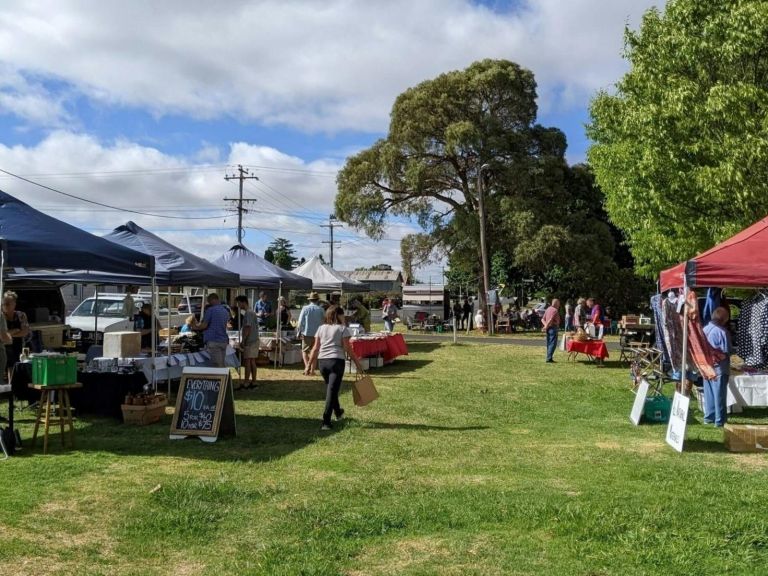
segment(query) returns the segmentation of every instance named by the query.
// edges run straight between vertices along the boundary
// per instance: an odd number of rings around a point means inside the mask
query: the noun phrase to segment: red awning
[[[682,288],[685,274],[689,287],[768,287],[768,218],[765,218],[727,240],[690,260],[681,263],[662,272],[660,276],[660,287],[662,292],[674,288]]]

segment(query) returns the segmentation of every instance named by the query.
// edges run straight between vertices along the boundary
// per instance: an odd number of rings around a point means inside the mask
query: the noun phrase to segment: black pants
[[[323,414],[323,424],[330,424],[332,412],[338,417],[341,413],[341,408],[339,402],[339,395],[346,362],[342,359],[322,359],[318,361],[318,368],[326,384],[326,397],[325,406]]]

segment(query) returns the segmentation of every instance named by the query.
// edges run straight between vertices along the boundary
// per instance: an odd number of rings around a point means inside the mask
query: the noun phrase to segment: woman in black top
[[[25,340],[30,335],[30,329],[27,317],[25,313],[16,309],[17,299],[17,294],[11,291],[7,291],[3,296],[2,305],[3,314],[7,325],[8,332],[13,340],[11,344],[6,345],[7,365],[8,369],[12,370],[18,360],[19,360]]]

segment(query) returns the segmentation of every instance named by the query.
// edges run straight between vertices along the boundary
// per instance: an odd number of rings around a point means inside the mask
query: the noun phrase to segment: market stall
[[[114,244],[56,219],[36,210],[5,192],[0,191],[0,293],[3,292],[6,267],[23,271],[48,270],[83,270],[101,273],[122,274],[141,279],[149,283],[153,283],[155,262],[153,257],[120,245]]]
[[[566,340],[566,351],[568,354],[568,360],[575,362],[579,355],[585,355],[591,361],[599,360],[601,361],[609,357],[609,354],[605,342],[601,340],[587,340],[581,341],[570,338]]]
[[[407,344],[402,334],[396,333],[377,333],[351,338],[350,342],[355,353],[359,358],[382,357],[385,363],[391,362],[398,357],[408,355],[408,351]]]
[[[219,258],[213,261],[215,265],[239,276],[239,286],[245,288],[256,288],[278,290],[312,290],[312,280],[306,277],[283,269],[269,262],[242,245],[235,245]]]
[[[664,325],[664,342],[665,352],[672,367],[679,366],[681,377],[681,396],[687,396],[690,388],[687,384],[689,370],[694,367],[703,375],[713,373],[712,358],[702,333],[701,315],[716,306],[722,296],[719,291],[708,291],[704,310],[700,310],[698,295],[695,290],[703,287],[732,288],[768,288],[768,217],[703,253],[662,272],[659,283],[661,293],[654,304],[654,309],[660,311]],[[740,384],[761,386],[764,380],[758,376],[768,375],[768,323],[764,320],[768,305],[765,294],[758,293],[742,304],[736,337],[739,355],[744,361],[745,375]],[[736,374],[732,374],[729,389],[732,397],[740,396],[744,401],[744,395],[735,384]],[[754,398],[761,399],[764,394],[760,390],[750,392]],[[728,402],[733,406],[742,403],[735,398]],[[678,321],[676,314],[685,316],[686,321]],[[682,291],[678,296],[674,290]],[[678,322],[683,326],[678,330]]]
[[[293,270],[293,273],[301,276],[310,279],[312,283],[312,289],[319,292],[330,292],[334,291],[347,292],[360,292],[368,290],[368,285],[348,277],[344,275],[323,263],[318,256],[314,256],[308,260],[302,265]]]

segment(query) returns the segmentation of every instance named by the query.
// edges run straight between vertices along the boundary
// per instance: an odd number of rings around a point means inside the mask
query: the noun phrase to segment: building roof
[[[359,270],[355,271],[344,271],[343,274],[353,279],[363,282],[368,282],[372,281],[376,282],[402,282],[403,280],[401,272],[394,270]]]

